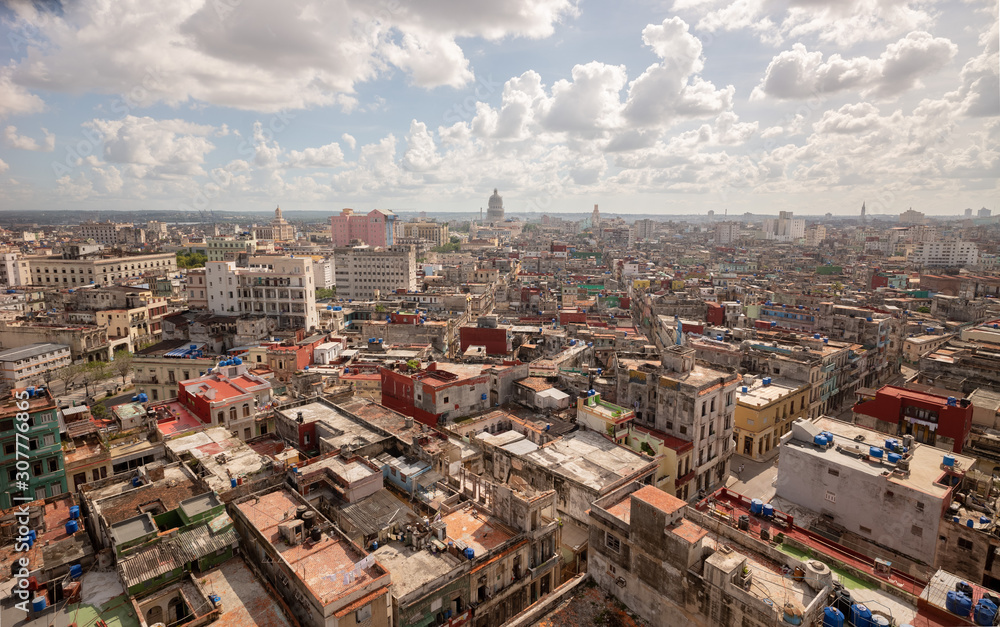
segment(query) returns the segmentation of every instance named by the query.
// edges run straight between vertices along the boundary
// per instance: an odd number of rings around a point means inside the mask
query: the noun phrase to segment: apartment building
[[[185,277],[186,281],[187,302],[189,309],[208,309],[206,268],[199,268],[186,271]]]
[[[98,254],[65,257],[37,256],[25,257],[29,264],[31,284],[40,286],[69,288],[89,285],[109,285],[129,279],[177,273],[176,257],[174,253],[156,253],[150,254],[119,256],[105,256]]]
[[[239,237],[212,237],[206,238],[207,261],[236,261],[240,254],[254,254],[257,250],[257,238],[252,234]]]
[[[375,209],[365,214],[355,214],[353,209],[345,208],[340,215],[331,216],[331,236],[333,245],[342,247],[351,245],[355,241],[374,247],[385,247],[394,245],[397,230],[398,218],[393,212],[379,209]]]
[[[0,454],[0,510],[7,510],[15,506],[13,497],[19,495],[42,499],[66,493],[67,487],[62,454],[56,403],[47,389],[36,391],[21,388],[10,392],[0,403],[0,440],[4,446]],[[25,464],[23,458],[25,451],[16,443],[23,438],[27,441],[30,452],[27,471],[17,466]],[[29,418],[25,424],[16,421],[18,414],[27,413]],[[26,425],[27,432],[15,426],[15,422]],[[17,476],[21,472],[28,476]]]
[[[734,450],[732,444],[738,375],[695,363],[695,349],[685,346],[672,346],[663,352],[660,361],[617,358],[616,402],[635,411],[635,423],[693,443],[692,457],[695,475],[694,489],[708,491],[725,481],[729,474],[729,462]]]
[[[979,248],[974,242],[932,240],[916,242],[913,250],[908,257],[909,263],[926,267],[959,267],[977,265],[979,256]]]
[[[738,388],[735,416],[736,425],[735,432],[737,453],[756,461],[771,459],[777,454],[780,438],[789,431],[794,420],[808,415],[811,386],[806,382],[783,379],[775,379],[769,376],[759,377],[748,376]]]
[[[408,222],[400,224],[401,232],[401,237],[410,240],[419,240],[427,242],[435,246],[439,246],[449,242],[449,228],[446,223],[428,222],[423,220],[415,222]]]
[[[794,218],[793,212],[787,211],[781,211],[777,219],[769,218],[765,220],[763,230],[766,239],[784,242],[793,242],[805,236],[805,219],[801,218]]]
[[[37,384],[45,380],[43,376],[46,372],[54,371],[71,364],[71,351],[68,345],[48,343],[37,343],[24,346],[0,351],[0,371],[3,383],[8,386],[15,387],[32,383]]]
[[[234,262],[207,262],[206,267],[208,309],[214,313],[247,314],[264,316],[275,319],[275,329],[312,329],[318,327],[318,316],[315,303],[315,279],[312,259],[308,257],[282,256],[253,256],[246,267],[239,266]]]
[[[91,239],[100,244],[111,247],[117,245],[119,241],[120,232],[125,229],[134,227],[131,223],[119,223],[108,221],[101,222],[93,221],[88,221],[80,224],[77,228],[77,234],[79,238],[87,240]]]
[[[27,260],[22,258],[21,253],[13,252],[0,253],[0,286],[11,288],[30,284],[30,268]]]
[[[416,271],[416,256],[414,247],[409,245],[399,245],[386,248],[356,247],[337,248],[336,285],[338,298],[357,299],[370,299],[395,293],[397,290],[412,291],[417,290]]]
[[[250,372],[239,357],[222,362],[207,374],[178,383],[178,402],[193,413],[206,425],[223,426],[235,435],[245,441],[262,434],[255,423],[258,410],[270,402],[272,386],[270,382]]]
[[[205,345],[200,343],[193,343],[185,338],[177,340],[166,340],[144,349],[137,351],[133,359],[133,381],[137,393],[144,392],[151,402],[176,399],[178,395],[178,383],[204,375],[215,363],[215,358],[206,354]]]

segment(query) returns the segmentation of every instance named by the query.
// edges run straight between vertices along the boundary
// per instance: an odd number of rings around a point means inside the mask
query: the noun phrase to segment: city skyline
[[[137,211],[154,210],[264,211],[279,203],[285,210],[337,213],[343,208],[469,213],[484,209],[492,189],[498,187],[508,214],[587,213],[595,203],[611,214],[686,215],[794,212],[798,215],[858,215],[863,201],[870,215],[893,215],[911,208],[929,215],[962,215],[965,209],[996,208],[1000,161],[997,5],[983,1],[951,3],[881,1],[786,3],[679,0],[664,3],[630,2],[616,8],[566,0],[481,4],[321,3],[302,0],[289,6],[246,0],[110,7],[110,0],[71,3],[10,3],[0,10],[0,53],[8,57],[0,69],[0,204],[15,210]]]

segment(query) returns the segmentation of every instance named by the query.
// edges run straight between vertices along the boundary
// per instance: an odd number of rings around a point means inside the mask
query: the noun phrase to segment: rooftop
[[[392,584],[393,596],[401,598],[427,584],[450,572],[462,563],[461,559],[450,554],[446,551],[434,553],[427,550],[414,551],[400,542],[394,541],[386,544],[380,544],[373,554],[380,564],[384,565],[392,574]]]
[[[165,446],[178,456],[189,453],[210,473],[204,478],[211,488],[219,493],[230,489],[230,479],[243,475],[252,475],[263,471],[268,463],[267,458],[257,453],[241,440],[232,436],[228,430],[222,427],[214,427],[175,438],[166,442]]]
[[[213,624],[217,627],[293,627],[290,622],[261,583],[252,572],[242,558],[236,558],[227,561],[218,568],[210,570],[197,580],[203,587],[221,598],[223,611],[218,620]]]
[[[763,378],[756,378],[751,386],[741,386],[737,388],[737,402],[749,406],[760,408],[772,404],[797,392],[806,385],[791,380],[770,378],[770,383],[765,385]]]
[[[601,490],[626,478],[647,470],[652,471],[658,463],[613,442],[601,435],[591,431],[578,431],[566,435],[523,456],[542,467],[595,490]]]
[[[515,536],[516,532],[501,523],[497,520],[478,510],[473,506],[469,506],[450,513],[441,519],[447,524],[447,536],[449,540],[463,543],[469,548],[473,549],[476,556],[484,555],[501,545]]]
[[[351,417],[334,405],[324,401],[314,401],[299,406],[282,409],[280,413],[287,418],[294,421],[300,412],[305,424],[316,422],[324,425],[317,430],[317,438],[323,438],[335,449],[355,443],[360,438],[366,443],[372,443],[381,441],[389,437],[371,429],[362,422]]]
[[[346,595],[356,592],[386,575],[386,571],[375,561],[366,567],[355,567],[366,555],[349,542],[337,536],[324,535],[320,541],[289,545],[282,541],[278,529],[279,524],[293,517],[296,509],[301,503],[286,490],[282,489],[240,502],[238,507],[250,524],[258,530],[266,541],[270,542],[309,590],[325,607]],[[347,575],[355,571],[358,576],[350,580]]]
[[[66,345],[51,343],[36,343],[25,346],[3,350],[0,350],[0,361],[5,362],[11,362],[29,358],[51,352],[68,351],[70,347]]]
[[[953,453],[924,444],[915,443],[909,452],[911,458],[908,475],[892,471],[896,465],[888,462],[885,454],[880,461],[868,456],[869,447],[883,448],[888,435],[870,429],[829,418],[821,418],[815,421],[797,420],[793,423],[792,436],[783,446],[792,446],[807,455],[823,460],[827,464],[848,468],[875,476],[891,473],[886,476],[887,481],[940,498],[944,497],[949,491],[949,487],[939,482],[946,473],[941,467],[944,455],[955,457],[955,471],[963,473],[975,463],[974,458]],[[834,446],[823,448],[814,445],[811,434],[814,430],[816,435],[825,430],[834,435]],[[842,452],[837,449],[856,447],[864,454],[859,458]]]

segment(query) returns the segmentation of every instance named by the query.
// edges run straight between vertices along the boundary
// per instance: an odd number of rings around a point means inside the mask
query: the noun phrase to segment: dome
[[[504,216],[504,210],[502,198],[498,193],[498,190],[495,188],[493,193],[488,200],[487,221],[490,222],[498,222],[503,220]]]

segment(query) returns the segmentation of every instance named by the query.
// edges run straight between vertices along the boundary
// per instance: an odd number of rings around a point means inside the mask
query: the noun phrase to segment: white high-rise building
[[[724,222],[716,225],[716,231],[715,240],[717,244],[722,245],[731,243],[737,241],[740,237],[742,229],[740,224],[736,222]]]
[[[336,286],[338,298],[361,299],[368,299],[390,295],[399,290],[413,291],[417,289],[415,248],[411,245],[398,245],[385,248],[356,247],[336,249]]]
[[[214,313],[241,315],[259,315],[275,319],[275,329],[312,329],[319,325],[315,305],[316,284],[312,259],[308,257],[278,256],[252,256],[247,267],[238,267],[235,262],[207,262],[206,267],[208,309]]]
[[[976,244],[971,242],[954,241],[930,240],[916,243],[913,251],[910,255],[908,261],[913,264],[930,267],[959,267],[977,265],[979,258],[979,250]]]
[[[805,233],[805,220],[801,218],[793,218],[793,212],[785,211],[781,211],[777,219],[770,218],[765,220],[764,231],[766,239],[780,241],[784,242],[795,241],[804,237]]]

